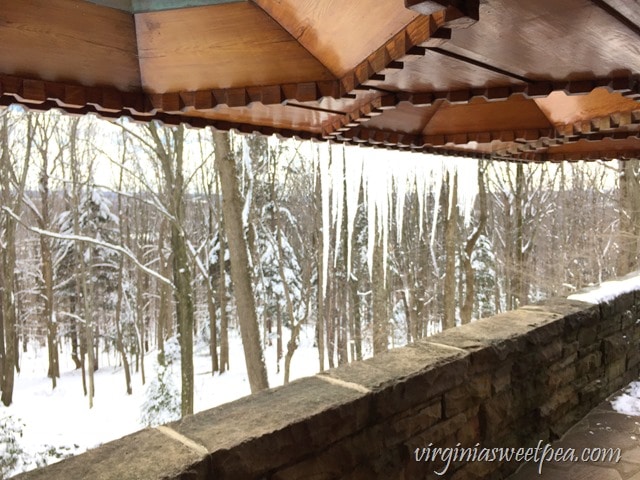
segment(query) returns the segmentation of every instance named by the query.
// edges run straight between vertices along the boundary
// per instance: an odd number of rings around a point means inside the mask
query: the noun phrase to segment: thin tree
[[[14,376],[17,363],[16,358],[18,354],[16,330],[17,316],[15,300],[16,296],[15,280],[16,260],[16,219],[3,210],[0,220],[0,229],[4,234],[4,239],[0,241],[1,294],[0,317],[0,348],[1,400],[5,406],[9,406],[13,400]],[[29,160],[31,155],[33,122],[30,116],[26,117],[26,132],[22,132],[26,144],[20,144],[16,141],[11,141],[10,134],[13,126],[23,114],[18,114],[16,120],[12,111],[8,109],[0,114],[0,196],[1,204],[15,215],[20,215],[22,200],[28,174]],[[23,157],[20,162],[18,152],[23,152]]]
[[[464,250],[462,258],[465,286],[464,300],[460,312],[461,322],[464,324],[470,322],[473,314],[473,309],[476,297],[475,288],[475,271],[472,262],[472,256],[478,240],[485,230],[488,216],[485,183],[486,164],[482,161],[478,161],[478,221],[474,230],[465,242]]]
[[[457,172],[453,173],[447,172],[445,179],[446,188],[445,213],[446,217],[445,224],[445,242],[444,246],[445,254],[445,272],[443,290],[444,288],[444,306],[443,329],[453,328],[457,325],[455,316],[456,310],[456,248],[458,215],[457,214],[457,197],[458,183]]]
[[[194,390],[193,347],[194,312],[192,282],[189,251],[185,229],[186,212],[185,203],[188,182],[185,178],[184,151],[185,127],[181,125],[172,129],[160,129],[156,123],[152,122],[146,128],[152,139],[155,154],[161,168],[164,192],[163,197],[167,200],[165,207],[171,219],[170,223],[173,277],[175,287],[174,294],[181,358],[181,381],[182,385],[181,402],[181,414],[185,416],[193,413]]]
[[[235,157],[230,146],[230,139],[227,133],[216,130],[212,130],[216,153],[216,166],[219,173],[223,199],[222,210],[229,242],[228,244],[231,260],[231,276],[234,287],[241,333],[249,382],[252,393],[268,388],[268,379],[263,354],[260,343],[260,335],[250,271],[249,256],[247,241],[245,235],[242,214],[242,205],[238,185]]]

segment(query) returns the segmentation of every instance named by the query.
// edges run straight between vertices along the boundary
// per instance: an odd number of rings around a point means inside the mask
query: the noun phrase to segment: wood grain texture
[[[270,105],[254,104],[249,107],[228,108],[223,106],[207,111],[199,111],[185,112],[185,116],[204,119],[211,121],[222,121],[239,124],[245,124],[249,127],[266,127],[270,126],[282,130],[301,131],[320,134],[322,124],[337,115],[324,112],[281,105]]]
[[[395,91],[426,92],[443,91],[450,91],[482,87],[486,88],[499,86],[522,85],[524,82],[455,59],[444,56],[430,50],[426,50],[423,56],[408,58],[403,69],[386,75],[385,80],[379,85],[383,88]]]
[[[533,80],[575,80],[634,72],[640,72],[640,42],[635,34],[589,0],[532,0],[524,2],[507,2],[503,0],[488,0],[481,4],[479,22],[466,29],[458,30],[444,48],[455,53],[471,57]]]
[[[267,135],[277,135],[282,138],[293,138],[322,140],[321,134],[302,129],[296,130],[275,126],[271,123],[263,124],[238,123],[233,115],[229,116],[230,120],[226,118],[209,118],[205,115],[170,114],[161,112],[155,112],[151,114],[133,114],[125,113],[124,115],[136,122],[144,123],[154,120],[166,125],[172,126],[183,124],[196,128],[212,127],[227,131],[232,129],[244,133],[251,133],[255,132]],[[50,100],[40,103],[28,103],[17,101],[14,97],[0,94],[0,109],[19,103],[28,109],[38,111],[45,111],[53,109],[57,109],[73,116],[93,114],[106,120],[115,120],[123,117],[123,112],[114,112],[97,108],[92,105],[86,105],[82,107],[62,106],[55,102]]]
[[[444,102],[440,100],[429,106],[421,107],[416,107],[406,102],[402,102],[398,104],[397,108],[386,111],[363,124],[363,127],[376,130],[385,130],[395,132],[402,132],[410,134],[420,134],[425,128],[428,123]]]
[[[435,135],[480,132],[503,130],[530,129],[544,129],[554,127],[533,100],[513,96],[509,100],[498,102],[489,102],[482,100],[476,100],[468,104],[458,105],[446,104],[442,106],[428,123],[423,131],[423,135]]]
[[[361,106],[372,101],[377,98],[383,95],[383,93],[375,90],[361,90],[359,91],[355,91],[350,98],[340,98],[324,97],[316,101],[302,102],[296,102],[308,107],[346,113],[353,109]]]
[[[614,113],[630,112],[639,108],[639,103],[616,93],[609,93],[605,88],[599,88],[586,95],[568,95],[561,91],[557,91],[544,98],[535,99],[536,103],[554,125],[565,125],[584,121]]]
[[[17,75],[52,81],[72,82],[87,86],[111,86],[126,92],[140,87],[140,77],[136,54],[136,39],[132,14],[76,0],[24,0],[16,1],[4,0],[0,6],[0,74]]]
[[[640,0],[600,0],[604,3],[620,14],[625,19],[640,29]]]
[[[255,0],[255,2],[280,24],[335,75],[341,77],[361,63],[372,53],[419,15],[405,8],[403,0],[359,0],[355,1],[335,0]]]
[[[599,159],[628,158],[640,158],[640,139],[636,137],[631,137],[624,139],[613,139],[607,138],[596,143],[585,140],[581,140],[575,143],[556,145],[549,148],[543,159],[559,161],[566,160]]]
[[[162,93],[174,91],[187,91],[310,82],[335,79],[330,73],[288,33],[262,10],[248,1],[221,5],[162,12],[143,13],[135,16],[137,29],[142,81],[144,88],[153,93]]]
[[[81,108],[90,103],[99,111],[119,112],[123,114],[133,113],[150,115],[154,113],[154,108],[147,97],[141,91],[125,92],[117,90],[111,87],[89,87],[80,85],[29,79],[4,75],[0,75],[0,95],[12,97],[21,103],[30,105],[45,104],[52,102],[62,107]]]

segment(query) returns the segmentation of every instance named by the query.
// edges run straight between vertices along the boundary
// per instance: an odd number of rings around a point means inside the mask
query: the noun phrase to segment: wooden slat
[[[630,112],[639,108],[638,102],[629,99],[617,93],[609,93],[605,88],[600,88],[586,95],[567,95],[563,92],[554,92],[545,98],[534,99],[536,103],[554,125],[565,125],[584,121],[614,113]]]
[[[359,0],[355,1],[335,0],[254,0],[270,15],[287,29],[302,45],[325,65],[335,75],[340,77],[348,73],[419,15],[405,8],[403,0]]]
[[[261,133],[265,135],[277,135],[283,138],[322,139],[321,134],[303,129],[292,129],[286,128],[287,122],[283,122],[283,126],[274,126],[271,121],[264,124],[238,123],[234,115],[230,115],[228,119],[224,118],[210,118],[201,113],[195,115],[171,114],[156,112],[152,115],[144,115],[132,114],[127,116],[137,122],[147,122],[155,120],[167,125],[174,125],[185,124],[197,128],[213,127],[223,130],[235,129],[243,133]],[[78,108],[67,106],[62,107],[55,102],[49,101],[38,104],[27,104],[15,101],[13,97],[0,95],[0,109],[15,104],[23,104],[27,109],[44,111],[56,108],[74,116],[94,114],[101,118],[108,120],[118,119],[122,116],[122,112],[111,112],[107,110],[100,110],[91,105]]]
[[[429,121],[435,114],[442,104],[442,101],[438,101],[432,105],[425,107],[416,107],[406,102],[402,102],[394,109],[386,111],[362,125],[370,129],[384,130],[414,134],[420,134],[424,129]]]
[[[249,2],[240,2],[207,7],[139,14],[135,15],[138,34],[138,41],[143,87],[154,93],[163,93],[173,91],[188,91],[323,81],[335,78],[288,33],[262,10]]]
[[[500,102],[489,102],[482,100],[476,100],[469,104],[463,105],[457,105],[445,104],[439,109],[423,130],[424,135],[437,135],[522,129],[547,129],[553,126],[533,100],[526,99],[522,97],[514,96],[508,100]]]
[[[631,28],[635,29],[637,33],[640,28],[640,0],[593,0],[596,4],[601,3],[609,7],[609,11],[623,23],[630,24]]]
[[[343,112],[345,113],[374,99],[383,95],[381,92],[370,90],[371,91],[363,90],[354,92],[352,97],[348,98],[338,98],[324,97],[318,101],[306,102],[298,102],[307,107],[335,111]]]
[[[455,59],[444,56],[430,50],[425,50],[423,56],[409,59],[402,70],[388,74],[380,86],[388,90],[417,92],[424,91],[452,91],[480,87],[488,87],[516,85],[522,85],[524,82]]]
[[[640,158],[640,139],[636,137],[617,140],[613,139],[604,139],[599,142],[594,142],[583,140],[573,143],[553,146],[548,149],[548,156],[560,160],[598,159],[601,158],[614,158],[623,157],[628,158],[632,157],[636,158]]]
[[[76,0],[30,0],[8,1],[1,2],[0,13],[0,74],[18,75],[52,81],[72,82],[88,86],[109,86],[126,91],[134,90],[140,87],[140,78],[136,55],[136,41],[133,16],[125,12]]]
[[[322,124],[339,115],[324,112],[281,105],[267,105],[255,104],[250,107],[231,108],[221,107],[207,111],[196,111],[186,112],[185,115],[214,121],[224,121],[239,124],[246,124],[252,126],[271,126],[278,129],[287,129],[293,131],[302,131],[320,134]]]
[[[467,29],[458,30],[444,48],[450,51],[479,60],[534,80],[575,80],[609,76],[615,73],[620,74],[625,71],[640,72],[640,43],[634,33],[589,0],[535,0],[512,2],[501,0],[488,0],[481,4],[480,21]]]

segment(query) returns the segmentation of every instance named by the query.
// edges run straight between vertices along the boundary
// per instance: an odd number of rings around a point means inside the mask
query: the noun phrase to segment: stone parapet
[[[54,465],[18,476],[19,480],[117,479],[313,480],[362,479],[404,480],[441,478],[454,479],[503,479],[519,466],[514,462],[452,462],[443,477],[433,473],[444,466],[442,461],[415,461],[431,447],[528,447],[557,438],[607,396],[638,377],[640,369],[640,321],[638,315],[640,292],[629,292],[597,305],[564,299],[553,299],[456,328],[361,362],[353,363],[196,414],[158,429],[147,429]]]

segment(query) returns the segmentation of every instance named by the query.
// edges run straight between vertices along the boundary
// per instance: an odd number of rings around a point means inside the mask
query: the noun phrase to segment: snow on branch
[[[2,205],[3,210],[29,231],[40,235],[61,240],[69,240],[91,244],[115,251],[127,257],[140,269],[149,275],[172,288],[175,288],[172,281],[163,276],[157,272],[147,267],[140,262],[130,250],[122,246],[113,244],[93,238],[79,235],[69,234],[61,234],[30,226],[23,222],[21,218],[17,215],[8,207]]]

